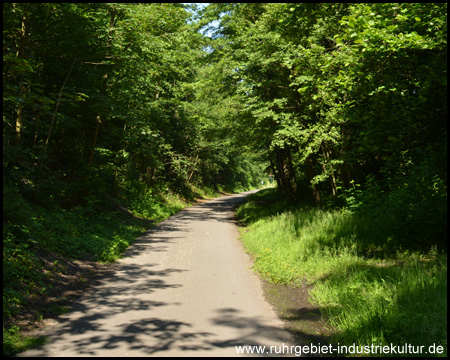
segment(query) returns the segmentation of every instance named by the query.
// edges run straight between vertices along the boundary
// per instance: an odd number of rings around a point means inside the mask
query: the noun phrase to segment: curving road
[[[70,313],[60,316],[57,322],[45,328],[44,333],[49,339],[42,348],[26,351],[19,356],[220,356],[238,356],[235,346],[259,345],[268,347],[272,345],[292,344],[291,337],[283,328],[283,324],[263,297],[260,281],[251,271],[251,262],[238,239],[239,234],[233,219],[233,207],[247,196],[250,192],[222,197],[185,209],[154,227],[136,240],[126,253],[114,266],[114,272],[104,278],[74,305]]]

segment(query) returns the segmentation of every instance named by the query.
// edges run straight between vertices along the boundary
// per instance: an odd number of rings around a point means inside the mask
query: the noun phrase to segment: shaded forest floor
[[[75,260],[64,257],[51,252],[40,251],[37,255],[44,267],[37,270],[45,274],[44,279],[44,287],[49,290],[40,294],[34,294],[25,299],[25,303],[14,317],[14,323],[22,328],[24,335],[32,335],[36,330],[40,329],[44,326],[52,319],[65,312],[69,311],[71,302],[82,296],[88,288],[92,287],[98,279],[107,274],[112,270],[112,264],[102,264],[98,262],[89,260]]]

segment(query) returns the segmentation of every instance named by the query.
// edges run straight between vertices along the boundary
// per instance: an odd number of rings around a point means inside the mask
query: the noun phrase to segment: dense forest
[[[395,223],[411,236],[411,241],[446,243],[445,217],[446,198],[447,37],[446,4],[216,4],[205,9],[204,22],[220,16],[220,27],[214,30],[208,79],[220,77],[220,84],[212,83],[217,92],[226,94],[221,101],[229,110],[228,117],[239,130],[242,141],[265,154],[280,191],[291,197],[299,199],[312,198],[317,204],[334,203],[338,197],[354,208],[364,204],[384,213],[388,209],[395,217]]]
[[[307,204],[321,208],[336,208],[370,217],[376,225],[392,229],[391,246],[414,251],[447,250],[447,3],[215,3],[203,6],[163,3],[134,4],[106,3],[4,3],[3,8],[3,318],[9,321],[26,302],[26,294],[46,292],[41,274],[33,270],[44,251],[80,259],[113,260],[143,228],[126,222],[124,211],[146,219],[161,219],[206,192],[245,190],[269,182],[269,175],[274,177],[279,192],[293,204]]]

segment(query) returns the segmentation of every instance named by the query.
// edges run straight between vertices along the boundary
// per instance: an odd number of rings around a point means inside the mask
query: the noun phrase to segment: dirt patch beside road
[[[22,335],[27,336],[32,336],[52,320],[62,313],[67,312],[73,302],[83,296],[89,288],[96,284],[99,279],[112,271],[112,264],[101,264],[97,262],[88,260],[74,260],[49,252],[38,251],[37,255],[41,263],[40,270],[47,275],[43,277],[45,292],[30,294],[25,303],[14,318],[15,324],[22,328]]]
[[[308,285],[304,282],[300,288],[293,288],[283,284],[274,284],[262,279],[263,283],[264,294],[267,300],[273,307],[280,319],[284,320],[288,329],[293,335],[296,341],[301,345],[307,343],[327,345],[332,334],[332,330],[330,326],[322,316],[318,307],[311,304],[308,300],[308,292],[312,289],[312,285]]]

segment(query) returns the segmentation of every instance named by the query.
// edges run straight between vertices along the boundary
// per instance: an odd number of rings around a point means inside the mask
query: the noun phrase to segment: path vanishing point
[[[183,210],[144,233],[128,248],[123,258],[113,265],[113,271],[102,279],[74,304],[70,312],[61,316],[52,324],[42,330],[48,341],[39,348],[26,351],[18,356],[102,356],[106,357],[143,356],[239,356],[235,346],[279,346],[283,344],[293,345],[291,337],[264,298],[260,280],[251,270],[251,260],[238,239],[239,233],[233,218],[233,207],[244,199],[250,192],[210,200]]]

